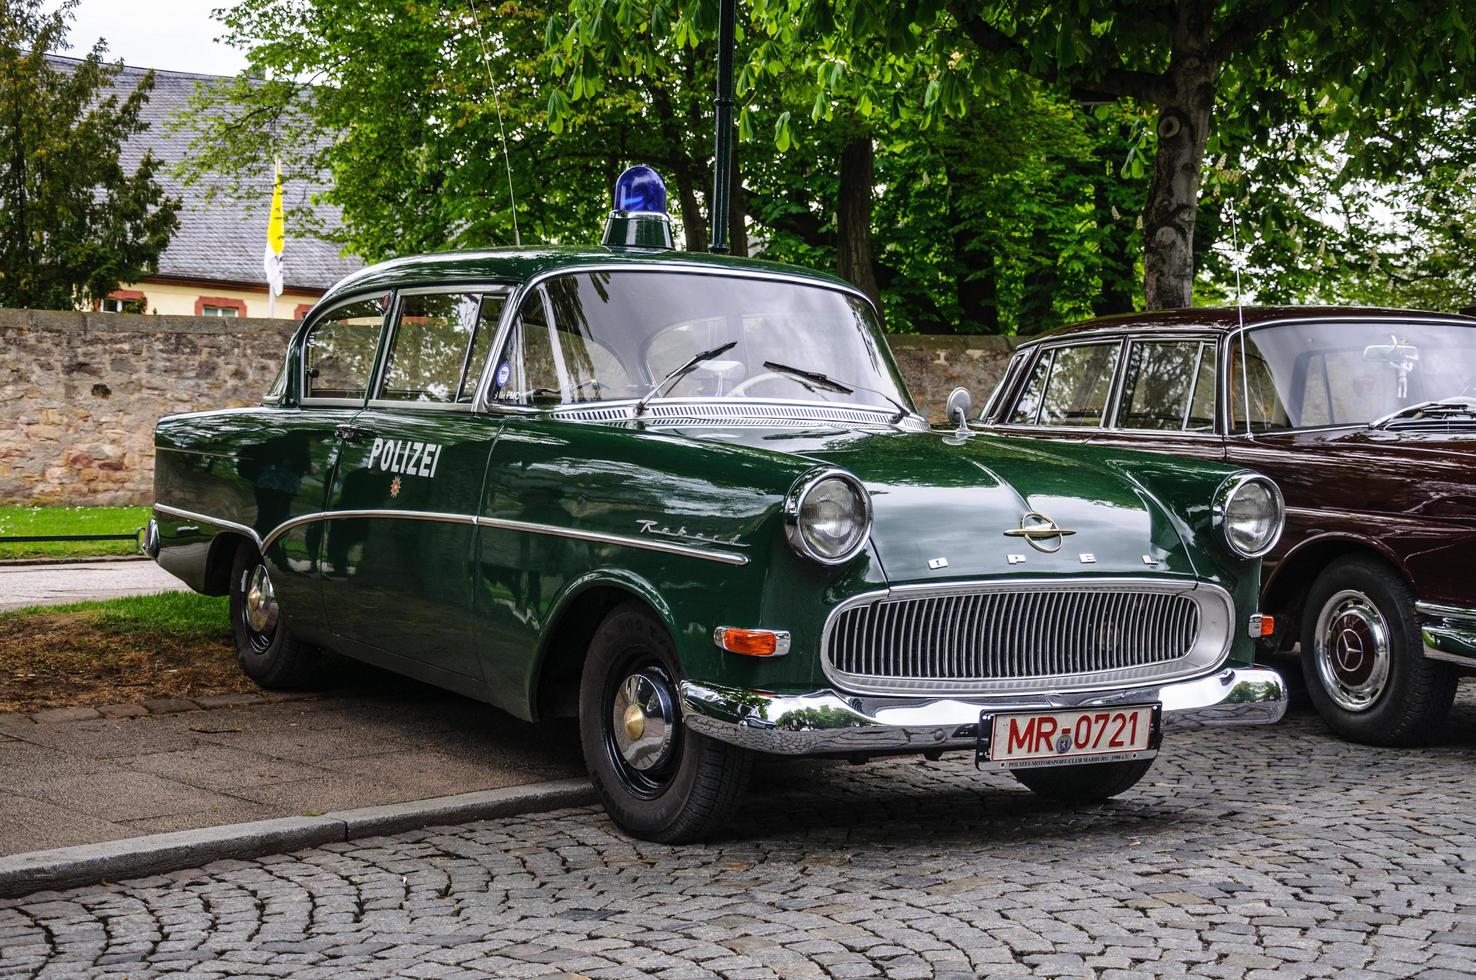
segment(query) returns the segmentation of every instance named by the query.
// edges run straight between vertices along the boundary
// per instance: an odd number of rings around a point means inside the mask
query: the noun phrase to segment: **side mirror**
[[[968,422],[972,408],[972,397],[968,389],[959,386],[951,392],[946,401],[946,416],[949,421],[955,424],[959,435],[968,435]]]

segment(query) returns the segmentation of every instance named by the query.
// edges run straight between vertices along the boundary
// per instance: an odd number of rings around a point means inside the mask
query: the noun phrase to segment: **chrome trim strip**
[[[292,528],[320,521],[369,518],[374,517],[462,524],[541,534],[634,548],[703,559],[740,566],[748,564],[748,556],[725,551],[711,550],[624,535],[585,531],[542,524],[443,512],[424,512],[386,509],[366,509],[311,513],[292,518],[280,524],[263,538],[250,528],[240,524],[155,503],[156,511],[237,531],[250,537],[262,552]]]
[[[1463,619],[1469,620],[1476,624],[1476,608],[1467,608],[1451,606],[1421,601],[1417,601],[1415,605],[1416,611],[1433,617]]]
[[[542,524],[495,518],[479,517],[474,519],[479,526],[562,537],[578,540],[615,545],[703,559],[740,566],[748,564],[747,556],[724,551],[710,550],[632,536],[599,532],[593,532]]]
[[[255,542],[260,550],[264,550],[261,538],[255,530],[249,527],[238,523],[193,512],[163,504],[156,503],[152,506],[155,512],[186,520],[209,524],[234,531],[245,535]]]
[[[685,725],[701,734],[760,752],[784,755],[823,755],[975,749],[983,712],[1062,710],[1161,703],[1164,732],[1210,727],[1271,724],[1282,719],[1289,701],[1285,682],[1276,671],[1256,667],[1224,669],[1174,683],[1120,687],[1107,692],[1044,693],[1003,697],[854,697],[831,690],[782,694],[682,681],[679,691]]]
[[[1416,602],[1415,607],[1422,640],[1423,653],[1426,658],[1470,667],[1476,666],[1476,610],[1425,602]]]
[[[1217,585],[1199,580],[1160,577],[1142,578],[1120,577],[1063,579],[1042,577],[909,584],[863,593],[837,604],[827,617],[820,640],[820,663],[825,676],[839,691],[885,696],[959,695],[964,696],[1020,696],[1061,687],[1075,693],[1172,680],[1216,668],[1228,658],[1236,632],[1236,614],[1231,593]],[[1022,673],[1014,678],[947,680],[882,676],[878,645],[896,633],[895,616],[911,616],[919,611],[899,608],[893,600],[937,598],[947,599],[990,593],[1012,593],[1001,615],[1014,624],[1015,639],[1051,627],[1040,595],[1070,593],[1090,595],[1105,590],[1147,592],[1184,595],[1197,603],[1200,621],[1195,643],[1187,654],[1169,663],[1068,674],[1034,673],[1038,668],[1029,663],[1013,665]],[[851,640],[869,650],[865,662],[870,674],[847,673],[831,664],[831,637],[843,613],[864,605],[887,604],[880,627],[873,620],[865,634]],[[904,621],[902,625],[916,645],[927,636],[926,623]],[[978,608],[966,628],[976,636],[983,629],[982,610]],[[1019,642],[1010,645],[1019,651]]]

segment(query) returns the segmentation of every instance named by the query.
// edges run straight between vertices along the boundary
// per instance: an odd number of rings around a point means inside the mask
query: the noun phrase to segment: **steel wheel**
[[[1315,627],[1314,655],[1318,677],[1326,693],[1340,708],[1352,712],[1364,712],[1375,704],[1383,693],[1389,680],[1391,663],[1391,628],[1381,610],[1365,595],[1357,590],[1345,589],[1332,594],[1321,607]]]
[[[669,785],[679,751],[677,744],[680,734],[676,710],[676,696],[669,675],[659,663],[649,659],[630,670],[609,691],[605,740],[611,761],[628,791],[641,799],[654,799]]]
[[[253,651],[259,654],[267,652],[272,646],[280,614],[269,572],[264,564],[258,562],[254,568],[248,568],[243,574],[241,586],[244,598],[241,608],[241,616],[247,639]]]
[[[315,648],[295,638],[290,625],[291,615],[284,615],[268,566],[253,544],[243,543],[238,549],[233,561],[229,581],[230,623],[238,662],[247,675],[265,688],[289,688],[302,686],[312,678],[318,657]]]

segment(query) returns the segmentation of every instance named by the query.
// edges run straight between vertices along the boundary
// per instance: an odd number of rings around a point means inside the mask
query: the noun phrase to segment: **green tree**
[[[0,202],[8,216],[0,230],[0,306],[69,309],[103,296],[153,270],[176,227],[178,202],[165,196],[155,177],[159,163],[147,152],[132,174],[120,164],[120,148],[148,126],[139,117],[154,82],[148,74],[131,93],[116,92],[114,82],[122,66],[104,64],[105,45],[100,40],[79,63],[58,63],[48,56],[64,45],[77,0],[65,0],[55,12],[45,13],[42,0],[0,0],[0,155],[5,165],[0,177]]]
[[[1243,0],[1122,0],[1093,4],[1062,4],[1046,0],[1012,0],[1006,3],[924,0],[844,0],[820,5],[803,0],[753,0],[751,16],[776,46],[822,48],[844,66],[843,76],[884,80],[888,62],[907,50],[933,72],[926,104],[957,115],[966,111],[972,92],[1001,85],[1012,71],[1030,75],[1087,104],[1127,101],[1154,113],[1152,165],[1142,214],[1145,300],[1152,308],[1186,306],[1192,301],[1197,210],[1205,159],[1216,124],[1221,146],[1239,149],[1301,120],[1323,139],[1345,135],[1345,151],[1356,161],[1422,128],[1432,109],[1453,104],[1470,91],[1474,54],[1466,4],[1427,0],[1390,4],[1369,0],[1294,0],[1285,4]],[[684,12],[702,8],[709,0],[676,3]]]

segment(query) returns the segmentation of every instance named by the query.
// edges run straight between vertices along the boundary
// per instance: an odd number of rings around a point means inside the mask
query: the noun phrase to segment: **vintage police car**
[[[1171,728],[1275,722],[1287,699],[1278,674],[1251,666],[1260,559],[1281,533],[1280,495],[1267,479],[1222,465],[930,428],[914,410],[865,295],[831,276],[770,263],[672,252],[660,200],[631,203],[629,179],[601,249],[507,249],[403,258],[361,270],[323,296],[292,339],[280,377],[260,407],[166,417],[157,424],[156,502],[145,548],[196,591],[228,595],[240,664],[264,687],[301,684],[322,647],[479,698],[524,719],[577,715],[589,772],[613,819],[635,836],[687,841],[709,832],[740,795],[753,752],[854,757],[967,750],[1041,794],[1083,801],[1115,795],[1139,781]]]

